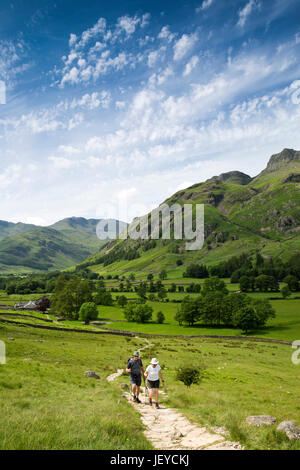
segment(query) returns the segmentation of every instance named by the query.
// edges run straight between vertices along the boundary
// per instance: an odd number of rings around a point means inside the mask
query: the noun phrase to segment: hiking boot
[[[149,405],[152,406],[152,399],[150,397],[149,401]]]
[[[141,403],[141,401],[137,396],[135,401],[138,403]]]
[[[158,403],[155,404],[155,405],[158,410],[160,407]]]
[[[137,402],[137,398],[134,394],[133,399],[134,400],[132,401]]]

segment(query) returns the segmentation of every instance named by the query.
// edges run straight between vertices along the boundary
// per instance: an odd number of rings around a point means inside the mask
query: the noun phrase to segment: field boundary
[[[175,338],[182,338],[186,339],[195,338],[227,339],[232,339],[248,341],[261,342],[267,342],[274,343],[283,344],[291,346],[292,342],[290,341],[268,338],[251,337],[223,335],[167,335],[151,333],[145,333],[114,329],[101,326],[101,330],[106,330],[104,331],[100,331],[69,328],[49,326],[43,325],[37,325],[9,320],[4,319],[0,319],[0,322],[4,323],[8,323],[30,327],[44,329],[59,331],[73,332],[95,334],[108,334],[120,336],[129,336],[133,337],[137,336],[144,337],[152,337]]]

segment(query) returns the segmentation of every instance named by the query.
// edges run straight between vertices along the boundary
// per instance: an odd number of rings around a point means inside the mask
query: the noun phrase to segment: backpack
[[[141,374],[141,370],[142,362],[140,358],[135,361],[133,358],[129,358],[127,363],[127,368],[129,368],[131,369],[131,374],[134,375],[139,375]],[[129,364],[131,366],[129,367],[128,366]]]

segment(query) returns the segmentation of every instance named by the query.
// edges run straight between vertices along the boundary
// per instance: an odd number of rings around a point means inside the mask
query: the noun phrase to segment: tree
[[[192,264],[188,266],[186,270],[183,274],[183,277],[196,278],[208,278],[209,276],[208,270],[207,269],[205,265],[202,265]]]
[[[118,305],[123,308],[128,302],[127,297],[124,295],[120,295],[119,297],[118,295],[117,301]]]
[[[176,322],[177,321],[180,327],[181,325],[182,327],[183,320],[184,322],[184,318],[182,310],[178,308],[174,318]]]
[[[79,321],[84,321],[86,325],[87,324],[91,321],[97,319],[98,315],[97,305],[93,302],[86,302],[88,303],[83,303],[79,311]]]
[[[239,281],[240,285],[240,290],[243,292],[248,292],[254,289],[254,279],[255,278],[244,275],[242,276],[241,276]]]
[[[163,287],[158,291],[157,295],[160,300],[164,300],[167,296],[167,292],[165,288]]]
[[[159,278],[162,280],[168,279],[167,278],[167,273],[165,269],[162,269],[159,274]]]
[[[147,279],[150,281],[153,280],[153,276],[154,277],[152,273],[150,273],[147,275]]]
[[[208,294],[209,293],[218,291],[228,295],[228,291],[225,285],[224,281],[215,276],[205,280],[202,289],[202,295],[204,296]]]
[[[52,312],[66,318],[70,318],[78,319],[78,316],[80,308],[83,303],[92,301],[92,286],[91,281],[79,278],[77,275],[68,275],[62,274],[57,278],[53,295],[51,299],[51,308]]]
[[[186,296],[183,300],[181,304],[181,311],[183,323],[184,322],[188,323],[189,326],[193,326],[196,321],[198,320],[199,316],[198,306],[195,300],[193,300],[188,296]]]
[[[254,309],[256,317],[257,326],[261,327],[265,326],[266,323],[269,318],[275,318],[276,314],[275,310],[274,310],[269,301],[270,300],[264,299],[255,299],[253,300],[252,301],[252,305]]]
[[[241,330],[247,334],[249,330],[254,329],[257,327],[257,321],[254,309],[249,306],[245,306],[247,307],[244,307],[235,314],[233,318],[234,322],[234,325],[241,329]]]
[[[299,283],[297,278],[293,275],[288,275],[282,280],[287,284],[290,291],[295,292],[299,290]]]
[[[283,298],[285,299],[291,296],[292,293],[291,292],[288,286],[285,286],[281,288],[281,293]]]
[[[136,289],[137,294],[138,294],[140,298],[144,300],[146,299],[147,287],[147,283],[142,281]]]
[[[42,297],[42,298],[36,301],[36,305],[38,310],[43,312],[43,313],[48,309],[50,308],[50,304],[51,304],[50,300],[46,297]]]
[[[97,305],[111,306],[113,303],[113,301],[111,293],[104,290],[103,291],[99,291],[96,295],[94,300]]]
[[[279,287],[278,282],[274,277],[269,275],[262,274],[255,278],[255,289],[256,289],[261,292],[266,292],[270,291],[275,292],[279,291]]]
[[[164,323],[165,318],[164,314],[160,311],[158,312],[157,313],[157,323],[162,324]]]

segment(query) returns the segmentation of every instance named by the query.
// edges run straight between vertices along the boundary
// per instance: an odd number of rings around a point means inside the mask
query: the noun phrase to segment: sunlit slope
[[[110,241],[101,251],[87,260],[84,264],[97,271],[119,272],[134,271],[158,271],[162,268],[183,270],[182,266],[178,267],[178,260],[182,261],[184,267],[191,262],[199,261],[212,264],[241,253],[259,250],[262,254],[287,257],[300,250],[300,152],[287,149],[271,157],[266,169],[254,178],[237,171],[229,172],[179,191],[165,201],[168,205],[193,203],[205,204],[205,242],[202,250],[189,252],[185,250],[185,240],[157,240],[156,246],[149,248],[149,242],[141,240]],[[137,254],[135,259],[128,259],[128,252]]]

